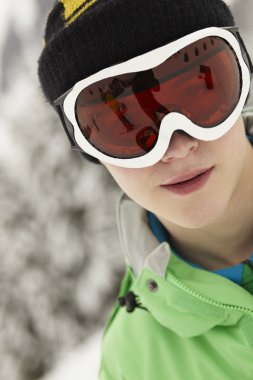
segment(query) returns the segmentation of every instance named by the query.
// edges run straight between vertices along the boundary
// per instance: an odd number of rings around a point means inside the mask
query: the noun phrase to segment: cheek
[[[144,208],[153,212],[158,212],[164,208],[164,205],[160,206],[160,191],[159,187],[156,182],[157,180],[154,172],[155,168],[154,167],[150,167],[139,169],[129,169],[117,167],[115,166],[107,165],[107,168],[110,173],[121,189],[133,200],[138,204]]]
[[[147,196],[148,190],[150,187],[150,181],[145,169],[131,169],[118,167],[111,165],[105,164],[107,169],[119,186],[128,196],[134,200],[139,203],[139,200]]]
[[[228,172],[232,171],[235,175],[238,168],[238,172],[243,165],[246,152],[247,140],[245,136],[245,131],[242,117],[240,118],[231,130],[225,134],[222,138],[217,140],[217,150],[219,153],[222,162],[226,163],[227,168],[226,168]]]

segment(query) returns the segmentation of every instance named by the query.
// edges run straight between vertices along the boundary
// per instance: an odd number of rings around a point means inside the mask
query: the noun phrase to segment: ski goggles
[[[210,141],[220,138],[233,126],[239,117],[249,92],[251,75],[253,71],[252,64],[237,27],[220,28],[212,27],[194,32],[168,44],[124,62],[108,67],[81,81],[55,101],[54,105],[59,114],[73,149],[79,150],[107,163],[126,168],[138,168],[147,167],[156,163],[162,158],[168,148],[173,131],[180,130],[199,140]]]

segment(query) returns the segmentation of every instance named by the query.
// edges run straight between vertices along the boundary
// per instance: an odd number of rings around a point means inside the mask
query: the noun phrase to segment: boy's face
[[[158,217],[176,225],[187,228],[200,228],[216,222],[224,213],[233,197],[246,179],[245,175],[248,156],[251,148],[245,134],[243,119],[240,117],[234,126],[222,137],[214,141],[205,142],[194,138],[178,131],[174,132],[169,146],[163,158],[156,164],[147,168],[133,169],[119,167],[102,162],[124,192],[131,198],[146,209],[155,213]],[[167,184],[177,178],[199,169],[208,169],[213,167],[211,174],[203,186],[194,191],[184,195],[175,193],[161,186]]]

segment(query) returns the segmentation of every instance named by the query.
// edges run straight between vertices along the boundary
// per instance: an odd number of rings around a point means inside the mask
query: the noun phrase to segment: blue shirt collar
[[[165,241],[169,242],[170,238],[169,234],[165,227],[163,225],[153,213],[149,212],[148,213],[148,222],[151,230],[158,240],[161,243]],[[237,265],[220,269],[211,271],[212,272],[220,275],[227,278],[232,281],[240,285],[241,285],[242,278],[243,264],[239,264]],[[197,264],[188,261],[182,257],[176,252],[173,249],[173,252],[177,257],[186,262],[193,267],[206,270],[206,269]],[[253,253],[250,258],[250,260],[253,260]]]

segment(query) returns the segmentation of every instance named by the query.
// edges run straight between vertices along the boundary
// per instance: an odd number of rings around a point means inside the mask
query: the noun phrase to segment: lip
[[[173,185],[186,181],[192,179],[201,174],[211,169],[213,167],[209,168],[211,167],[203,169],[195,169],[195,170],[181,176],[175,178],[169,182],[161,186],[166,186]]]
[[[214,167],[212,167],[203,172],[199,171],[197,172],[200,174],[197,174],[193,177],[191,177],[183,181],[166,185],[162,185],[162,187],[169,191],[182,196],[187,195],[201,189],[207,182],[213,171]],[[185,176],[180,178],[186,178],[186,176]],[[194,173],[192,172],[191,176]]]

